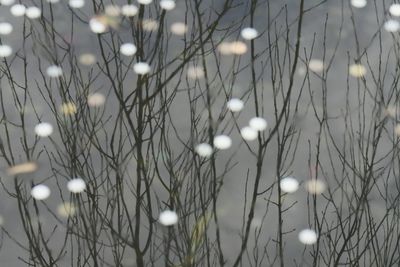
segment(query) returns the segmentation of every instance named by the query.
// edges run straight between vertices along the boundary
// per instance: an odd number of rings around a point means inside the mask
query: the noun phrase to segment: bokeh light
[[[249,122],[249,126],[255,130],[259,131],[263,131],[267,129],[268,125],[267,121],[263,118],[259,117],[252,117]]]
[[[176,4],[174,0],[161,0],[160,3],[160,7],[165,10],[169,11],[174,9],[176,6]]]
[[[306,190],[311,194],[321,194],[325,191],[326,187],[326,185],[322,180],[318,179],[311,179],[307,181],[305,185]]]
[[[258,134],[257,130],[256,130],[251,127],[245,126],[247,127],[243,127],[240,131],[241,135],[242,136],[244,140],[248,141],[252,141],[258,138]]]
[[[46,122],[41,122],[35,126],[34,130],[36,134],[37,135],[41,137],[46,137],[52,134],[53,132],[53,127],[50,123]]]
[[[13,30],[13,28],[12,24],[11,24],[7,22],[0,22],[0,34],[2,35],[6,35],[10,34]]]
[[[316,232],[314,230],[310,229],[305,229],[301,231],[300,231],[298,235],[298,238],[300,242],[306,245],[311,245],[317,242],[318,236]]]
[[[173,34],[181,36],[185,34],[188,30],[188,28],[186,24],[182,22],[176,22],[172,24],[171,25],[170,29]]]
[[[138,12],[138,7],[132,4],[127,4],[129,5],[123,5],[121,9],[122,14],[127,17],[131,17],[135,16]]]
[[[226,135],[218,135],[214,137],[213,143],[216,148],[221,150],[225,150],[231,147],[232,143],[232,141],[230,137]]]
[[[27,162],[19,164],[9,167],[7,171],[8,175],[14,175],[30,173],[34,172],[38,169],[38,165],[34,162]]]
[[[68,190],[73,193],[79,193],[83,192],[86,188],[86,184],[84,180],[81,178],[75,178],[69,181],[68,180],[67,186]]]
[[[297,191],[299,187],[299,183],[295,178],[291,177],[286,177],[282,179],[281,179],[280,183],[280,187],[283,192],[288,193],[293,193]]]
[[[241,30],[241,35],[243,39],[250,40],[254,39],[258,37],[258,31],[256,29],[248,27],[249,28],[245,28]]]
[[[148,63],[144,62],[139,62],[135,64],[134,64],[133,68],[134,72],[138,74],[139,75],[144,75],[149,73],[151,69],[150,65]]]
[[[237,98],[231,98],[227,103],[227,107],[230,111],[234,112],[238,112],[242,110],[244,106],[244,105],[243,101]]]
[[[130,43],[125,43],[120,46],[120,51],[123,55],[127,56],[131,56],[135,55],[136,51],[137,53],[137,48],[134,44]]]
[[[11,55],[12,53],[12,48],[8,45],[0,45],[0,57],[7,57]]]
[[[51,192],[49,187],[43,184],[41,184],[34,186],[31,190],[31,195],[34,199],[39,200],[44,200],[48,198],[50,196]]]
[[[209,157],[211,156],[213,152],[213,148],[207,143],[199,143],[195,148],[196,153],[200,156],[203,157]]]
[[[351,0],[351,5],[356,8],[362,8],[366,6],[367,4],[367,0]]]
[[[26,7],[24,5],[20,4],[16,4],[14,5],[10,8],[10,10],[11,14],[16,17],[20,17],[25,15],[26,9]]]
[[[90,107],[98,107],[104,105],[106,99],[104,95],[100,93],[93,93],[88,96],[87,102]]]
[[[46,73],[49,77],[54,78],[61,76],[63,72],[61,67],[56,65],[52,65],[50,66],[46,69]]]
[[[176,212],[170,210],[166,210],[162,212],[161,212],[159,216],[159,221],[162,225],[167,226],[171,226],[177,223],[178,221],[178,216]]]

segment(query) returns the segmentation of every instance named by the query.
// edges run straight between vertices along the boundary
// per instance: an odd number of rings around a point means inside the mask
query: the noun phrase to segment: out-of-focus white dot
[[[396,16],[396,17],[400,16],[400,4],[392,4],[389,9],[389,11],[392,16]]]
[[[395,134],[398,136],[400,136],[400,124],[397,124],[394,129],[395,130]]]
[[[90,53],[84,53],[79,56],[79,62],[82,64],[87,66],[95,64],[97,60],[95,55]]]
[[[247,127],[242,128],[240,132],[244,140],[250,141],[255,140],[258,136],[258,132],[254,129],[250,127],[246,126]]]
[[[242,110],[244,106],[244,105],[243,101],[237,98],[231,98],[227,103],[227,107],[230,111],[234,112],[238,112]]]
[[[8,6],[13,4],[15,1],[16,0],[0,0],[0,4],[4,6]]]
[[[153,31],[157,30],[159,25],[158,26],[158,21],[153,19],[144,19],[142,22],[142,27],[144,31],[152,32]]]
[[[97,107],[102,106],[105,102],[106,99],[104,95],[100,93],[95,93],[88,96],[87,102],[90,107]]]
[[[362,8],[366,6],[367,5],[367,1],[365,0],[351,0],[351,5],[354,7],[358,8]]]
[[[83,0],[69,0],[69,5],[71,8],[75,8],[77,9],[81,8],[85,5],[85,1]]]
[[[67,217],[72,216],[74,215],[76,210],[74,205],[72,203],[68,202],[64,202],[64,203],[59,204],[57,208],[57,213],[62,217]]]
[[[59,2],[59,0],[45,0],[49,3],[54,4]]]
[[[302,76],[302,75],[306,74],[306,69],[303,67],[299,67],[297,70],[297,74]]]
[[[178,216],[176,213],[176,212],[169,210],[164,210],[166,211],[161,212],[159,216],[159,221],[162,225],[166,226],[170,226],[176,224],[178,221]]]
[[[394,20],[389,20],[384,23],[384,29],[389,32],[395,32],[399,31],[400,27],[400,23],[398,21]]]
[[[325,183],[322,180],[318,179],[311,179],[307,181],[305,185],[307,191],[311,194],[321,194],[325,191],[326,187]]]
[[[43,200],[47,199],[50,195],[51,192],[48,186],[41,184],[34,186],[31,190],[31,196],[37,200]]]
[[[318,237],[316,232],[314,230],[310,229],[305,229],[301,231],[300,230],[298,237],[300,242],[306,245],[311,245],[315,243],[316,243]]]
[[[111,4],[106,6],[105,7],[105,13],[107,16],[116,17],[120,15],[121,13],[121,9],[120,7],[116,5]]]
[[[190,66],[187,71],[187,74],[189,78],[194,79],[199,79],[205,76],[204,71],[202,67],[198,66]]]
[[[108,28],[106,24],[105,24],[97,18],[96,17],[92,17],[89,22],[89,26],[92,32],[97,33],[103,33],[108,30],[106,29]]]
[[[135,73],[139,74],[140,75],[144,75],[150,72],[151,68],[150,69],[150,65],[145,62],[139,62],[135,64],[134,64],[133,68]]]
[[[10,46],[6,45],[0,45],[0,57],[7,57],[11,55],[12,53],[12,48]]]
[[[137,48],[134,44],[130,43],[125,43],[120,46],[120,52],[124,55],[128,56],[132,56],[137,52]]]
[[[229,44],[230,53],[236,55],[241,55],[247,52],[247,46],[244,42],[238,41],[234,41]]]
[[[14,4],[16,5],[13,5],[10,9],[11,14],[14,16],[19,17],[25,15],[26,7],[24,5],[18,4]]]
[[[11,33],[13,29],[13,28],[12,24],[11,24],[7,22],[0,22],[0,34],[3,35],[7,35]]]
[[[293,193],[297,191],[299,187],[299,183],[295,178],[291,177],[288,177],[281,179],[280,183],[280,187],[283,192],[289,193]]]
[[[363,65],[359,64],[354,64],[349,67],[349,74],[354,77],[363,77],[366,73],[367,70],[366,69]]]
[[[249,126],[255,130],[260,131],[262,131],[266,129],[268,125],[267,121],[263,118],[259,117],[255,117],[249,120]]]
[[[46,137],[52,134],[53,132],[53,127],[50,123],[44,122],[37,124],[34,129],[34,130],[36,134],[37,135],[41,137]]]
[[[160,3],[161,8],[169,11],[170,10],[174,9],[176,5],[176,4],[174,0],[161,0]]]
[[[123,15],[129,17],[135,16],[138,12],[138,7],[132,4],[130,5],[126,5],[122,6],[122,9],[121,10]]]
[[[67,187],[70,192],[75,193],[79,193],[83,192],[86,188],[86,184],[84,180],[80,178],[74,178],[67,183]]]
[[[215,135],[213,142],[214,146],[218,149],[223,150],[230,148],[232,144],[232,141],[230,137],[226,135],[217,135],[216,137]]]
[[[46,73],[48,76],[53,78],[58,77],[62,75],[62,68],[60,66],[54,65],[49,66],[46,70]]]
[[[188,28],[186,24],[182,22],[176,22],[172,24],[170,30],[171,28],[171,32],[176,35],[183,35],[187,32]]]
[[[246,40],[250,40],[255,39],[258,35],[258,31],[256,29],[248,27],[249,28],[245,28],[241,30],[241,34],[242,38],[244,38]]]
[[[315,72],[318,73],[322,72],[324,68],[324,64],[322,60],[316,59],[311,59],[308,66],[310,70]]]
[[[27,8],[25,13],[28,18],[32,19],[36,19],[40,17],[41,15],[41,9],[37,7],[33,6]]]
[[[140,3],[138,4],[147,5],[151,3],[153,1],[151,0],[139,0],[136,2]]]
[[[200,143],[202,144],[198,144],[195,148],[196,153],[199,155],[203,157],[208,157],[212,155],[213,149],[208,143]]]

